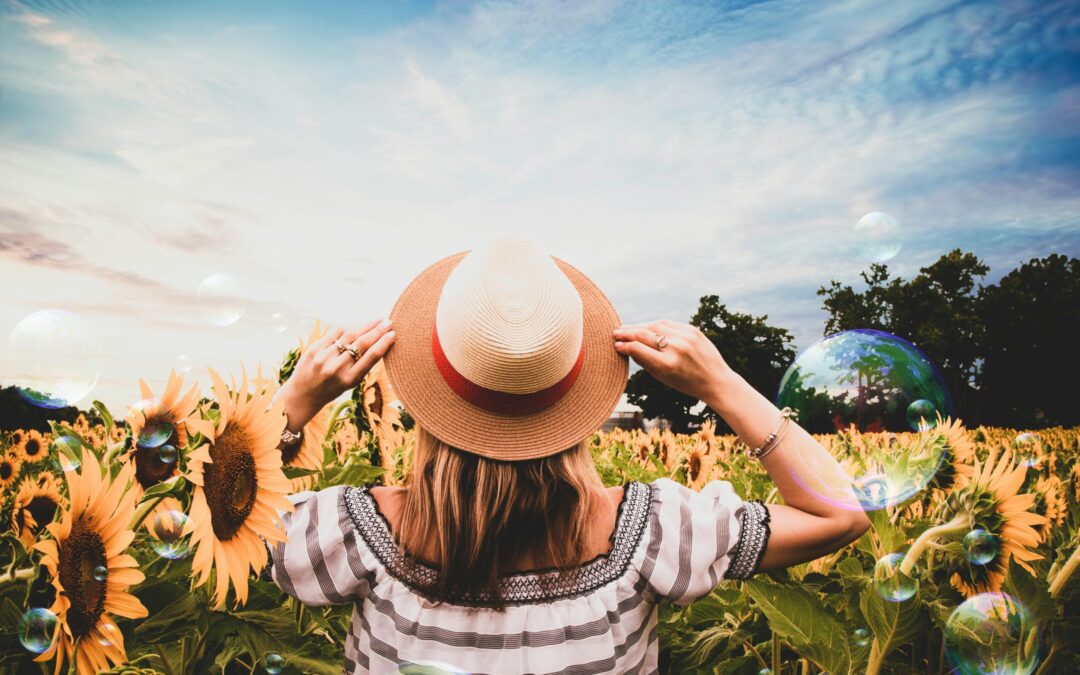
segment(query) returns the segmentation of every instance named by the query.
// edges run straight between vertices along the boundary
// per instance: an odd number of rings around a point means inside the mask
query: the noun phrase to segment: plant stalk
[[[170,496],[170,493],[163,493],[152,497],[139,505],[131,522],[128,529],[137,530],[150,513],[165,497]]]
[[[1056,598],[1065,586],[1073,573],[1080,564],[1080,545],[1073,552],[1065,564],[1057,572],[1050,581],[1049,590],[1051,597]]]
[[[969,514],[961,513],[947,523],[929,528],[919,535],[904,558],[899,567],[899,571],[906,575],[910,574],[911,569],[919,559],[930,542],[942,537],[968,532],[971,527],[971,519]]]
[[[772,637],[771,651],[772,671],[773,675],[779,675],[781,666],[780,657],[780,641],[777,633],[773,632]]]
[[[0,589],[10,584],[30,579],[35,575],[35,567],[29,567],[16,570],[0,577]]]

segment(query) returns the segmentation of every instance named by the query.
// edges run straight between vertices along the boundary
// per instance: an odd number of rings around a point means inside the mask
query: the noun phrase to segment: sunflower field
[[[136,403],[120,418],[99,403],[71,424],[53,422],[49,431],[17,430],[0,433],[0,673],[340,673],[351,607],[306,608],[262,577],[268,544],[283,538],[274,522],[289,493],[341,484],[402,484],[409,472],[413,430],[397,406],[380,363],[344,401],[328,405],[306,426],[303,445],[284,456],[276,444],[285,420],[274,396],[304,349],[323,333],[319,326],[268,375],[240,368],[239,382],[209,370],[209,392],[174,371],[160,393],[138,382]],[[664,672],[773,674],[926,673],[1080,673],[1078,542],[1080,527],[1080,429],[965,428],[959,420],[938,419],[935,425],[904,433],[861,433],[855,429],[817,437],[855,478],[875,467],[905,468],[932,456],[935,470],[918,489],[867,511],[873,526],[862,538],[828,557],[742,581],[724,581],[713,593],[686,607],[660,607],[661,664]],[[730,480],[742,498],[778,502],[779,496],[760,464],[746,457],[739,442],[707,425],[694,434],[619,429],[594,434],[590,442],[597,467],[607,485],[668,477],[698,490],[710,480]]]

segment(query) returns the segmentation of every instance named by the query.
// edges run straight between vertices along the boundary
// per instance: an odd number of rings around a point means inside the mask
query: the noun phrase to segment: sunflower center
[[[5,481],[9,479],[14,473],[14,469],[10,461],[2,461],[0,464],[0,479]]]
[[[216,537],[222,541],[231,539],[245,522],[255,504],[258,486],[255,462],[248,448],[248,439],[241,429],[228,429],[217,439],[210,451],[212,462],[204,465],[204,489],[211,514],[211,522]]]
[[[691,480],[696,480],[699,474],[701,467],[701,462],[700,457],[695,454],[690,457],[689,468],[689,476]]]
[[[145,447],[135,444],[135,478],[143,488],[147,489],[173,476],[176,472],[177,461],[167,462],[163,461],[161,455],[161,447]],[[164,443],[169,444],[174,443],[175,433]]]
[[[68,597],[71,604],[67,614],[67,620],[75,639],[87,635],[96,624],[103,612],[106,598],[106,580],[97,580],[93,571],[100,566],[107,566],[105,546],[101,536],[81,517],[73,522],[69,538],[59,547],[58,572],[63,591]]]
[[[380,386],[377,383],[372,386],[373,396],[373,400],[369,407],[370,411],[381,418],[381,414],[383,409],[383,397]]]
[[[36,439],[30,439],[26,441],[25,450],[25,454],[30,457],[38,455],[41,449],[41,443]]]
[[[53,520],[57,507],[57,503],[51,498],[47,496],[35,496],[30,501],[25,508],[33,518],[36,524],[34,531],[38,531]]]

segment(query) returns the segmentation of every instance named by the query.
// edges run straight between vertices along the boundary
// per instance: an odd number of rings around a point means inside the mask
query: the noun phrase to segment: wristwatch
[[[302,441],[303,433],[302,429],[298,432],[295,433],[291,432],[287,429],[283,429],[281,436],[281,441],[279,447],[284,450],[292,449]]]

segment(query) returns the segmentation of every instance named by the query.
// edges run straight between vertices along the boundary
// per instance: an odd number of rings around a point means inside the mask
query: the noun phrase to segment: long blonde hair
[[[499,596],[498,577],[506,573],[514,562],[527,557],[551,567],[566,569],[579,565],[585,553],[587,534],[597,499],[603,498],[604,487],[592,459],[587,440],[557,454],[533,460],[510,462],[493,460],[452,447],[417,425],[411,472],[406,481],[396,537],[409,565],[423,561],[437,568],[439,575],[433,587],[425,589],[438,598],[477,597],[486,599],[482,604],[497,608],[505,606]],[[432,560],[421,559],[424,550],[433,552]]]

